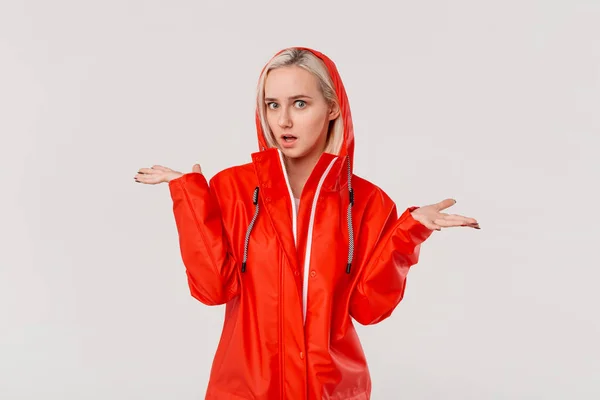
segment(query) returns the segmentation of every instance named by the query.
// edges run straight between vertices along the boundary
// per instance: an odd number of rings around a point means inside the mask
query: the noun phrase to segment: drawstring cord
[[[259,191],[259,187],[256,187],[254,191],[253,198],[253,203],[255,207],[255,212],[253,218],[250,223],[247,230],[245,238],[244,251],[243,260],[242,265],[241,272],[245,272],[246,270],[247,259],[248,251],[249,237],[259,213],[258,195]]]
[[[349,202],[347,210],[348,244],[348,256],[346,268],[346,273],[350,275],[354,252],[354,235],[352,219],[352,208],[354,204],[354,192],[351,183],[351,166],[350,159],[348,156],[347,161],[349,198]],[[259,211],[258,197],[259,191],[259,187],[256,187],[253,196],[253,203],[255,207],[255,213],[247,229],[245,239],[243,260],[241,269],[241,273],[246,271],[248,251],[248,247],[250,234],[257,219]]]
[[[348,162],[347,162],[349,198],[349,203],[347,211],[348,231],[348,236],[349,240],[348,247],[348,259],[346,269],[346,273],[350,274],[353,259],[354,251],[354,236],[352,220],[352,208],[354,204],[354,192],[351,185],[351,168],[350,157],[347,157]]]

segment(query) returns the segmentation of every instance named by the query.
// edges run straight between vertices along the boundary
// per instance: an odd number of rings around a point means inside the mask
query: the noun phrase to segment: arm
[[[202,173],[189,173],[168,182],[173,203],[173,210],[179,237],[180,250],[185,267],[191,294],[194,298],[207,305],[217,305],[226,303],[239,293],[239,283],[236,268],[237,262],[232,253],[227,235],[223,226],[218,198],[211,181],[210,186]]]
[[[414,219],[410,213],[418,207],[408,208],[398,219],[396,207],[392,201],[382,193],[378,198],[382,200],[370,205],[364,219],[366,224],[381,228],[373,230],[379,232],[375,240],[365,240],[372,244],[362,252],[365,256],[359,270],[361,274],[350,298],[350,315],[361,324],[366,325],[378,323],[390,316],[403,297],[406,281],[406,277],[410,267],[418,262],[420,244],[428,238],[432,231]]]

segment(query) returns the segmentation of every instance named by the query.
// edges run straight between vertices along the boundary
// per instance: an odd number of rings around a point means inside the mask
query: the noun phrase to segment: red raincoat
[[[208,182],[202,174],[187,173],[169,183],[182,256],[192,296],[207,305],[226,304],[224,326],[212,367],[205,399],[226,400],[259,399],[370,399],[371,383],[368,367],[352,318],[362,324],[375,324],[389,317],[403,296],[407,272],[418,261],[419,245],[433,232],[412,218],[409,207],[399,218],[394,202],[377,186],[351,173],[353,164],[354,135],[347,95],[334,63],[322,53],[307,48],[326,64],[334,83],[344,123],[344,141],[340,155],[323,153],[303,188],[297,216],[281,152],[267,146],[257,114],[256,122],[260,152],[252,153],[252,162],[221,171]]]

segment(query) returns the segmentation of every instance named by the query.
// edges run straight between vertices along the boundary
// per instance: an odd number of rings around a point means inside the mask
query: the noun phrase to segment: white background
[[[0,6],[0,190],[0,399],[203,399],[225,307],[206,307],[190,297],[180,256],[168,187],[136,184],[133,179],[138,168],[161,164],[186,172],[198,161],[208,177],[229,166],[246,163],[257,147],[254,119],[254,91],[261,68],[276,51],[295,44],[323,51],[336,62],[348,92],[356,132],[356,173],[381,186],[403,208],[453,197],[459,202],[449,210],[479,219],[482,229],[455,228],[437,232],[423,245],[420,263],[410,271],[405,298],[391,317],[377,326],[358,327],[372,373],[374,399],[600,399],[598,208],[600,109],[600,1],[483,1],[321,2],[86,1],[3,1]]]

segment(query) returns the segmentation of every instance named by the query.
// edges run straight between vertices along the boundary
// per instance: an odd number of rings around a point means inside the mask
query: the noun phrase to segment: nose
[[[278,125],[282,128],[291,127],[292,123],[291,118],[288,111],[284,108],[279,112]]]

